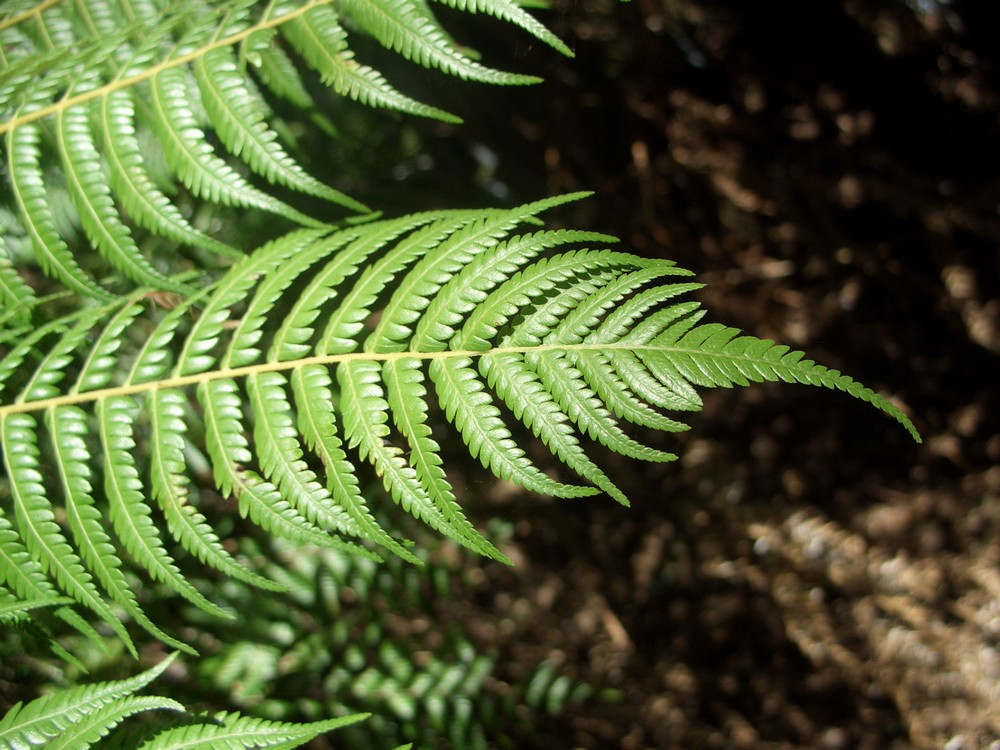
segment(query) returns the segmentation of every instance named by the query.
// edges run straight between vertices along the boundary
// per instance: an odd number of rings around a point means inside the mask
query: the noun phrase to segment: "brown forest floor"
[[[490,177],[515,186],[541,153],[550,194],[590,188],[599,195],[564,213],[567,224],[617,233],[632,250],[671,257],[708,283],[701,297],[714,319],[787,343],[893,397],[912,415],[925,440],[919,447],[892,421],[843,395],[787,385],[711,393],[689,433],[659,439],[683,458],[677,465],[614,465],[613,474],[634,500],[629,511],[601,498],[569,506],[497,491],[481,511],[514,520],[516,568],[487,568],[472,627],[485,642],[500,642],[509,671],[554,655],[568,672],[624,692],[618,704],[589,703],[537,731],[530,745],[549,748],[1000,748],[1000,366],[1000,170],[1000,59],[989,19],[975,17],[981,3],[825,2],[723,2],[590,0],[571,4],[549,18],[578,55],[572,61],[543,57],[545,92],[510,120],[464,112],[470,129],[525,144],[523,159],[504,157]]]

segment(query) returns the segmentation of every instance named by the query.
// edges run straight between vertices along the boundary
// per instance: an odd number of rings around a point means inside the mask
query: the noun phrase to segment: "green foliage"
[[[155,667],[131,679],[80,686],[46,695],[25,705],[17,704],[0,720],[0,747],[18,750],[44,746],[50,750],[84,750],[99,742],[110,742],[119,747],[133,747],[148,750],[180,750],[184,748],[286,748],[297,747],[319,735],[364,719],[366,715],[356,714],[336,719],[300,724],[264,720],[232,713],[209,716],[187,715],[181,724],[174,726],[162,721],[146,728],[141,742],[122,733],[117,737],[108,737],[114,728],[130,715],[148,711],[184,711],[184,707],[176,701],[165,697],[135,695],[168,667],[173,660],[173,655],[163,660]]]
[[[525,732],[536,717],[560,713],[565,704],[582,700],[593,693],[588,685],[569,679],[544,662],[524,680],[507,683],[496,653],[478,648],[458,619],[447,628],[440,627],[441,603],[455,600],[454,588],[467,592],[473,585],[464,574],[474,562],[468,555],[417,552],[422,568],[394,556],[381,563],[332,549],[312,549],[307,553],[277,542],[264,571],[287,586],[286,593],[263,600],[251,587],[233,580],[226,585],[226,598],[241,610],[256,609],[256,616],[249,622],[221,622],[197,613],[192,616],[205,633],[201,640],[221,645],[198,662],[195,683],[204,687],[199,701],[225,702],[264,717],[283,721],[296,716],[311,718],[360,712],[372,713],[372,719],[345,729],[337,737],[340,746],[352,748],[388,748],[407,741],[422,747],[439,747],[446,741],[456,748],[516,747],[517,731]],[[264,553],[247,541],[245,553],[253,558]]]
[[[780,380],[840,389],[888,413],[918,437],[907,417],[884,397],[788,348],[702,321],[688,271],[612,248],[615,239],[592,232],[543,229],[539,214],[583,195],[556,197],[508,209],[435,211],[382,219],[340,188],[310,174],[293,144],[283,142],[278,106],[314,107],[312,75],[352,101],[397,113],[455,121],[453,115],[409,97],[355,57],[351,36],[362,33],[421,68],[480,83],[522,85],[538,79],[489,68],[454,42],[423,0],[157,2],[153,0],[8,3],[0,27],[0,123],[7,179],[0,222],[0,438],[6,475],[0,481],[0,619],[55,634],[69,627],[98,645],[109,631],[136,657],[147,636],[193,655],[181,622],[151,617],[151,591],[165,590],[191,604],[194,616],[263,627],[239,602],[249,586],[293,596],[301,570],[238,555],[241,536],[312,546],[315,562],[341,560],[374,576],[376,560],[422,564],[380,495],[362,489],[377,476],[393,506],[480,556],[507,559],[467,518],[446,475],[437,426],[447,425],[494,475],[531,491],[570,499],[604,492],[624,505],[629,501],[587,449],[596,445],[634,460],[669,461],[675,456],[642,443],[644,432],[686,430],[674,413],[700,409],[697,389]],[[373,619],[378,667],[367,673],[326,665],[361,698],[382,697],[378,711],[406,720],[423,711],[442,729],[469,727],[489,659],[433,660],[415,670],[412,653],[389,645]],[[128,714],[151,708],[179,709],[172,700],[135,697],[142,679],[76,689],[14,709],[1,723],[10,744],[97,741]],[[148,739],[142,747],[291,747],[356,717],[301,726],[221,713],[213,719],[188,719]],[[491,15],[568,54],[564,45],[512,0],[447,3],[458,11]],[[277,645],[257,631],[217,658],[239,672],[243,652],[259,659]],[[546,671],[524,694],[557,709],[572,687]],[[539,464],[517,442],[518,431],[529,430],[552,454]],[[251,249],[244,236],[264,225],[266,241]],[[421,740],[416,729],[392,741]],[[75,659],[53,638],[54,652]]]
[[[700,321],[698,305],[674,299],[697,287],[670,261],[653,261],[589,244],[609,239],[589,233],[553,230],[514,235],[518,226],[565,199],[553,199],[504,211],[427,213],[336,230],[300,229],[266,244],[169,312],[158,309],[144,296],[131,296],[66,317],[56,327],[14,348],[0,363],[8,404],[0,408],[0,430],[15,521],[1,515],[9,559],[31,559],[31,589],[21,567],[5,576],[18,598],[45,602],[59,590],[130,641],[109,606],[115,602],[160,638],[120,576],[125,552],[146,574],[208,613],[233,616],[187,580],[167,546],[165,530],[188,556],[225,574],[271,589],[281,588],[245,567],[225,549],[202,507],[205,493],[193,483],[185,454],[205,453],[219,493],[235,498],[240,514],[274,537],[366,553],[360,542],[373,542],[412,561],[413,555],[376,521],[356,479],[361,463],[370,462],[393,501],[428,526],[484,556],[506,558],[467,521],[448,482],[430,425],[435,418],[450,421],[474,456],[501,478],[533,491],[569,498],[605,492],[624,504],[629,501],[585,451],[585,438],[631,458],[667,462],[675,456],[642,445],[623,426],[685,429],[662,411],[699,409],[695,386],[726,387],[770,380],[808,383],[847,391],[909,424],[896,407],[870,390],[783,347]],[[518,419],[544,443],[556,459],[594,486],[552,479],[515,444],[508,425]],[[106,506],[95,501],[94,476],[103,475]],[[54,466],[56,481],[45,482],[43,464]],[[33,370],[22,366],[29,353],[39,358]],[[69,536],[54,519],[68,517]],[[442,415],[432,410],[431,391]]]

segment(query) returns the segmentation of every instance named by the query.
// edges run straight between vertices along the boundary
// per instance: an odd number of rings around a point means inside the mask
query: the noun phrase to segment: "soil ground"
[[[483,641],[499,643],[510,672],[554,655],[570,674],[622,691],[618,703],[589,702],[535,733],[530,746],[551,748],[1000,748],[1000,366],[1000,221],[998,51],[979,2],[868,2],[774,3],[591,0],[566,5],[551,18],[560,37],[574,41],[575,60],[544,57],[545,92],[510,121],[491,118],[469,124],[527,144],[523,160],[503,158],[487,178],[517,186],[519,171],[541,152],[549,193],[593,189],[598,196],[565,213],[566,224],[617,233],[631,250],[673,258],[708,284],[701,296],[713,319],[787,343],[889,395],[913,417],[925,440],[918,447],[898,425],[846,396],[791,385],[711,393],[688,433],[656,439],[683,458],[668,465],[614,464],[612,474],[634,500],[629,511],[604,498],[567,505],[495,490],[480,512],[514,522],[513,569],[488,567],[475,621]]]

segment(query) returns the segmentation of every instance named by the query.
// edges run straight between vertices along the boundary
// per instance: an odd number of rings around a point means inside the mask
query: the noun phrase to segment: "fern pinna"
[[[174,547],[229,576],[270,588],[278,587],[234,559],[216,533],[192,461],[205,453],[219,494],[233,497],[241,515],[276,537],[370,554],[379,549],[413,560],[407,546],[380,525],[358,483],[357,465],[370,462],[393,502],[442,534],[486,556],[505,557],[470,524],[456,501],[430,428],[439,411],[462,437],[471,455],[501,478],[536,492],[570,499],[605,492],[624,504],[627,498],[585,451],[583,435],[628,458],[665,462],[675,456],[646,446],[628,434],[627,424],[662,430],[685,429],[666,413],[699,409],[696,389],[781,379],[845,390],[887,412],[916,434],[907,418],[885,398],[785,347],[702,322],[697,302],[676,300],[699,286],[670,261],[647,260],[606,247],[612,239],[586,231],[524,229],[543,210],[578,196],[565,196],[506,210],[423,213],[342,228],[301,228],[259,248],[218,279],[167,311],[143,292],[65,316],[22,339],[0,361],[0,425],[9,496],[0,516],[5,581],[13,610],[52,601],[55,613],[80,627],[89,627],[60,596],[92,611],[130,643],[109,602],[114,602],[160,639],[187,648],[147,620],[122,571],[125,558],[200,608],[227,617],[227,610],[188,581],[175,560]],[[560,481],[535,464],[512,438],[511,421],[520,419],[582,483]]]

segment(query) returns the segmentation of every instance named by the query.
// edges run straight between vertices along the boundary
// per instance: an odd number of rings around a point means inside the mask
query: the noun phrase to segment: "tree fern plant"
[[[306,75],[315,74],[339,94],[376,108],[451,121],[452,115],[400,93],[379,71],[356,60],[349,41],[360,32],[421,67],[477,82],[517,86],[537,79],[491,69],[457,47],[422,0],[169,2],[10,2],[0,26],[0,110],[7,179],[1,243],[0,436],[6,473],[0,486],[0,615],[9,622],[64,623],[98,643],[109,630],[137,655],[135,625],[172,648],[194,654],[172,623],[150,619],[137,580],[157,581],[204,612],[223,619],[240,616],[211,586],[203,570],[276,592],[285,586],[233,554],[219,511],[221,497],[262,535],[376,559],[390,555],[418,564],[419,558],[359,478],[369,466],[395,506],[466,548],[503,561],[506,556],[468,521],[444,472],[436,426],[443,425],[494,475],[530,491],[571,499],[604,492],[625,505],[628,500],[586,450],[593,443],[632,459],[667,462],[675,457],[641,442],[642,431],[686,429],[673,413],[699,410],[697,387],[727,387],[774,379],[837,388],[873,404],[917,434],[906,416],[887,399],[785,347],[702,321],[690,275],[670,262],[647,260],[617,249],[614,239],[591,231],[545,230],[538,216],[582,193],[497,210],[441,210],[386,218],[305,170],[272,127],[274,101],[312,106]],[[569,54],[567,47],[511,0],[448,3],[460,11],[488,13]],[[276,217],[270,240],[253,249],[214,229],[230,218],[263,214]],[[539,466],[514,438],[519,422],[547,447],[553,463]],[[106,710],[125,712],[131,705],[118,701]]]

